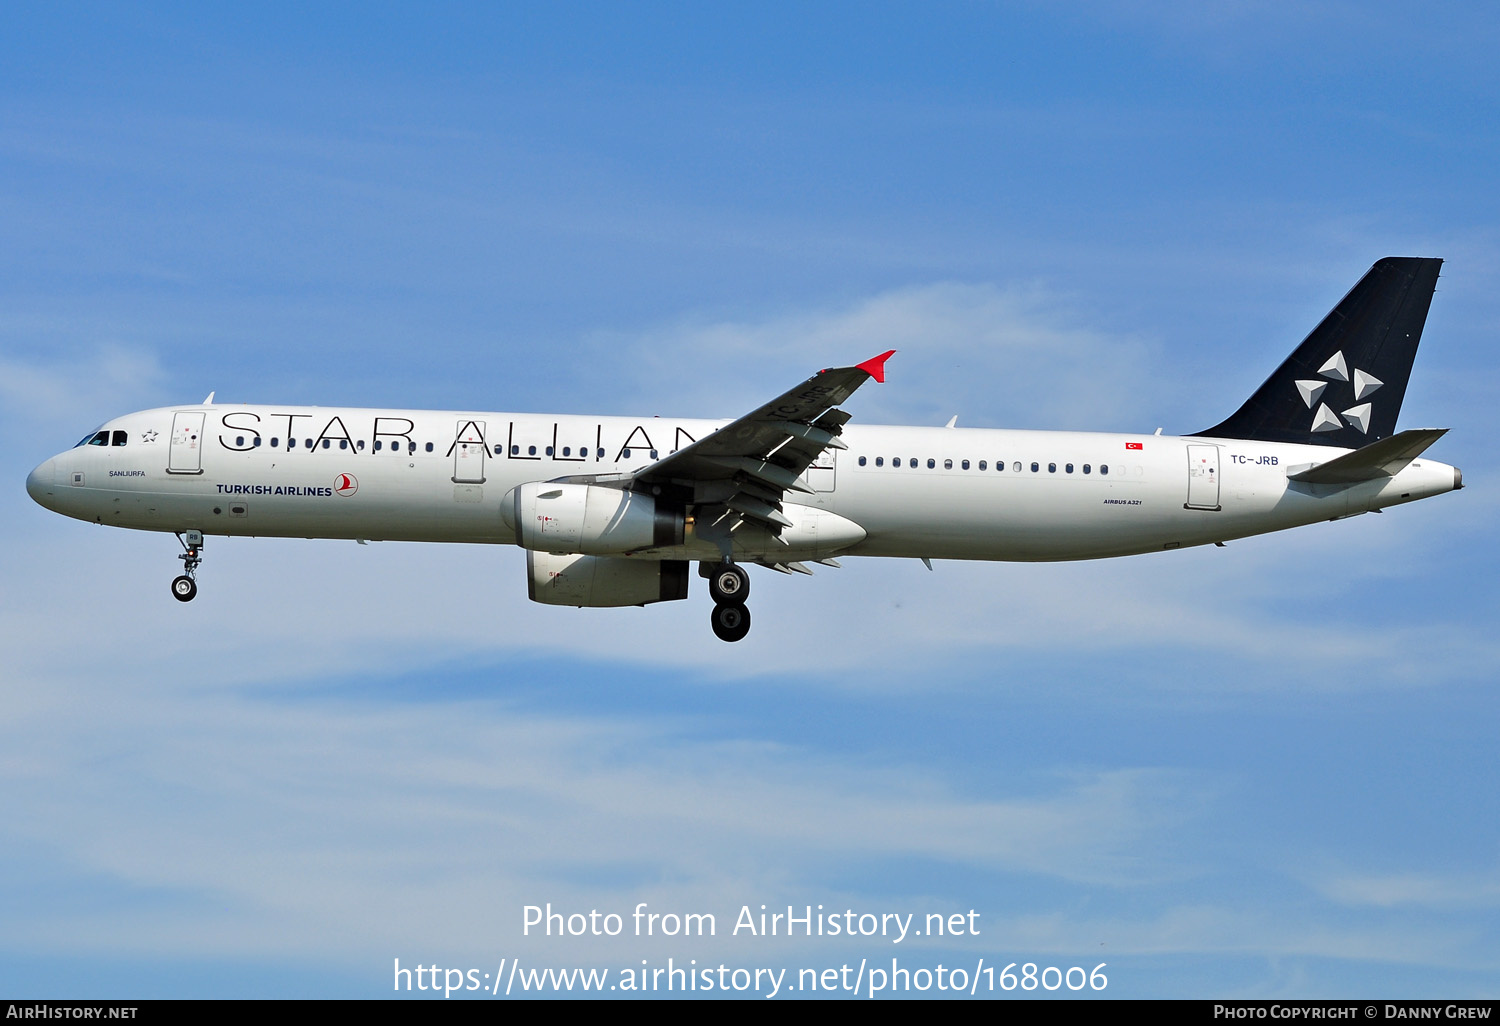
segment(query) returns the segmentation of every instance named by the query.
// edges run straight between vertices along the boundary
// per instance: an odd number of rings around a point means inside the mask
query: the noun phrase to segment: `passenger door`
[[[202,412],[179,412],[174,414],[173,425],[169,448],[168,474],[202,474],[201,458],[203,429],[206,414]]]
[[[1221,510],[1219,475],[1219,446],[1210,444],[1191,444],[1187,446],[1189,469],[1188,494],[1185,509]]]

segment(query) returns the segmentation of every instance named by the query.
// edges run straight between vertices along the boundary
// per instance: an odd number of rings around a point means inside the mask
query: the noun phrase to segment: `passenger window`
[[[1087,475],[1091,473],[1091,464],[1084,464],[1082,468],[1083,474]]]
[[[978,463],[978,468],[981,472],[987,470],[987,460],[980,460]],[[997,463],[997,470],[1003,469],[1003,464]]]
[[[259,435],[254,439],[253,446],[256,447],[260,447],[262,443],[262,439]]]
[[[1101,465],[1100,470],[1101,475],[1106,475],[1109,473],[1109,469],[1108,465]]]
[[[536,447],[533,445],[528,447],[528,455],[532,456],[536,456]],[[429,442],[428,451],[431,451],[431,445]]]
[[[429,453],[433,451],[434,447],[433,442],[429,442],[425,444],[425,451]]]
[[[882,467],[884,464],[884,457],[876,457],[875,464],[878,467]]]
[[[915,458],[909,458],[909,466],[912,468],[918,468],[918,460]]]
[[[866,456],[860,456],[858,459],[858,466],[866,466],[867,460]]]
[[[511,456],[519,456],[519,445],[512,445],[510,453]]]
[[[605,455],[605,450],[602,448],[598,448],[596,458],[602,460]]]
[[[545,455],[551,458],[554,454],[553,446],[547,446],[545,449]]]
[[[356,450],[362,451],[365,447],[365,443],[363,439],[362,439],[357,442]]]
[[[278,446],[278,438],[274,437],[270,441],[270,446],[274,448]]]
[[[383,442],[377,439],[373,444],[373,450],[377,452],[382,451]],[[274,445],[274,439],[273,442]]]
[[[1065,468],[1066,473],[1071,474],[1074,472],[1074,465],[1071,463],[1067,463]]]
[[[1019,474],[1022,470],[1022,466],[1021,462],[1017,461],[1013,463],[1013,471]],[[1035,465],[1033,465],[1033,470],[1036,470]]]
[[[953,461],[950,459],[945,459],[944,464],[944,469],[949,470],[953,469]]]
[[[892,466],[895,468],[899,468],[903,465],[902,462],[902,458],[897,457],[892,459]]]
[[[622,450],[622,458],[629,459],[631,456],[631,451],[628,447]]]
[[[314,448],[315,440],[310,438],[305,439],[305,446],[308,450]]]
[[[1048,469],[1049,473],[1055,473],[1057,469],[1056,463],[1048,463]]]
[[[659,458],[658,454],[658,450],[652,449],[650,452],[650,458],[654,460]]]
[[[935,460],[930,457],[927,461],[927,469],[935,469]]]
[[[348,439],[340,439],[340,450],[348,450]]]
[[[495,456],[499,456],[503,455],[503,446],[496,444],[493,450]]]
[[[245,440],[243,436],[236,436],[236,447],[243,448],[245,444]]]
[[[970,461],[966,459],[962,461],[961,466],[963,470],[970,470]]]
[[[326,450],[331,448],[331,440],[326,438],[325,438],[321,440],[322,442],[322,448]]]
[[[127,444],[128,438],[127,433],[122,430],[115,430],[112,435],[112,446],[123,446]]]

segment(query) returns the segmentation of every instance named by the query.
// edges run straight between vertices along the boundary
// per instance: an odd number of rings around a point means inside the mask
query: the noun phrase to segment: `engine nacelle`
[[[527,551],[529,598],[539,603],[574,606],[605,607],[639,605],[687,598],[688,591],[688,562]]]
[[[501,503],[501,514],[507,525],[515,529],[517,545],[532,551],[610,555],[683,544],[684,522],[683,512],[659,508],[654,497],[637,492],[595,485],[531,482],[513,489]]]

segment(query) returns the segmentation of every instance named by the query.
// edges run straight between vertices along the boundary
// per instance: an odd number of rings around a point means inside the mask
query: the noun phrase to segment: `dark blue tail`
[[[1388,257],[1377,262],[1288,358],[1236,413],[1215,427],[1195,433],[1200,436],[1323,444],[1354,449],[1393,434],[1442,263],[1442,259]]]

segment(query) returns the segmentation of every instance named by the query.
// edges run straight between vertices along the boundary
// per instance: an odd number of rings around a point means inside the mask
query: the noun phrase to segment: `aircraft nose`
[[[34,469],[28,476],[26,486],[28,493],[35,501],[44,506],[48,506],[47,497],[53,489],[55,477],[55,463],[54,459],[49,459]]]

